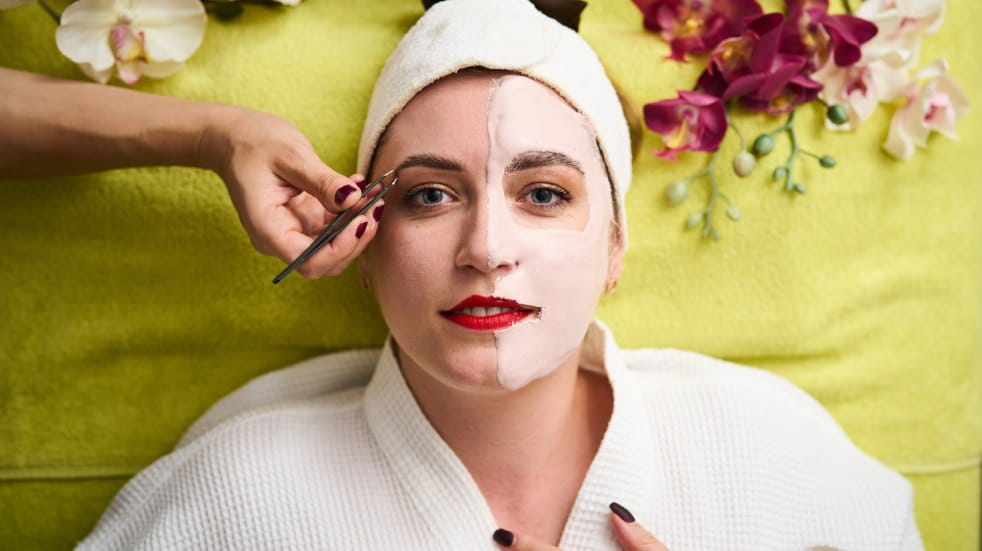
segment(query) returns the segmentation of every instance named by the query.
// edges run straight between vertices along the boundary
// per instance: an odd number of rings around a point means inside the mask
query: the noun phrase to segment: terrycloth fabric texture
[[[323,356],[258,378],[226,398],[195,424],[178,449],[141,472],[123,489],[79,550],[105,551],[147,549],[303,549],[500,550],[489,535],[499,526],[472,476],[426,418],[408,388],[388,342],[381,352],[360,350]],[[606,375],[613,392],[612,416],[564,527],[559,546],[566,551],[621,550],[610,529],[608,503],[620,502],[672,550],[812,549],[821,546],[872,551],[923,550],[913,515],[913,494],[910,483],[855,447],[820,404],[786,380],[765,371],[727,363],[691,352],[667,349],[619,350],[608,332],[599,323],[591,327],[582,347],[582,367]]]
[[[591,124],[611,178],[617,201],[619,226],[625,248],[627,243],[625,196],[630,186],[632,166],[630,135],[617,94],[597,56],[580,35],[540,12],[527,0],[445,0],[435,5],[409,30],[386,62],[373,90],[358,153],[358,170],[366,174],[377,144],[389,123],[418,92],[439,79],[468,67],[480,67],[513,71],[529,76],[549,86],[571,103]]]
[[[683,207],[667,206],[661,196],[667,183],[699,170],[706,156],[686,153],[673,165],[649,155],[660,140],[648,131],[628,199],[632,243],[617,294],[605,299],[599,312],[625,348],[671,346],[766,369],[804,388],[827,408],[858,446],[913,481],[918,525],[928,550],[978,550],[979,462],[982,433],[982,130],[982,73],[977,71],[982,3],[952,1],[939,34],[925,40],[920,65],[944,54],[974,107],[958,125],[959,142],[936,136],[907,163],[881,153],[892,109],[884,105],[853,134],[823,131],[818,106],[807,106],[797,117],[802,145],[840,160],[832,171],[807,162],[798,165],[809,193],[791,197],[768,178],[787,150],[784,140],[745,181],[731,176],[725,162],[718,167],[721,189],[742,208],[743,218],[735,224],[716,212],[723,240],[711,243],[682,228],[685,216],[701,207],[709,191],[700,184]],[[387,333],[373,301],[352,270],[340,278],[311,282],[293,276],[274,288],[269,282],[283,264],[253,251],[218,177],[201,170],[153,168],[58,179],[0,182],[0,519],[0,549],[64,549],[86,534],[110,501],[104,485],[116,484],[171,450],[189,424],[219,398],[254,376],[328,351],[379,346]],[[255,107],[289,118],[310,138],[327,164],[354,173],[357,146],[375,77],[399,40],[423,11],[414,0],[349,2],[306,0],[293,9],[246,5],[243,17],[227,23],[211,18],[203,45],[183,71],[164,81],[141,80],[140,90]],[[628,0],[596,0],[584,11],[581,34],[594,47],[611,78],[639,112],[644,102],[667,98],[694,82],[701,64],[666,62],[666,43],[642,29],[640,14]],[[72,78],[84,78],[54,47],[54,25],[37,5],[0,12],[0,65]],[[735,121],[749,138],[784,121],[741,113]],[[740,147],[734,135],[723,142],[723,162]]]

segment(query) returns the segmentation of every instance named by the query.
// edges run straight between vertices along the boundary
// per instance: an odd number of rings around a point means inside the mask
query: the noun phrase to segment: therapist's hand
[[[338,212],[359,203],[364,178],[359,175],[348,177],[339,174],[323,163],[306,137],[285,119],[265,113],[238,107],[218,106],[201,136],[198,147],[199,165],[211,169],[223,179],[240,219],[254,247],[260,252],[289,263],[302,253]],[[323,247],[296,270],[307,279],[340,274],[351,261],[358,256],[374,235],[383,202],[379,201],[372,210],[357,218],[331,243]]]
[[[623,551],[669,551],[667,547],[637,523],[631,513],[621,506],[612,503],[610,517],[615,537]],[[542,542],[530,536],[499,529],[493,536],[494,541],[504,549],[519,551],[556,551],[558,548]]]

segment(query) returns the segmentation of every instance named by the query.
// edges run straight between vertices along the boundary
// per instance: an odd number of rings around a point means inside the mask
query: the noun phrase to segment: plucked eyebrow
[[[460,163],[450,158],[434,154],[418,154],[408,156],[396,169],[397,173],[402,170],[411,167],[422,167],[450,171],[463,172],[464,170]]]
[[[581,174],[584,174],[582,167],[577,161],[562,153],[551,151],[530,151],[518,154],[504,170],[508,173],[512,173],[524,170],[556,165],[564,165],[577,171]]]

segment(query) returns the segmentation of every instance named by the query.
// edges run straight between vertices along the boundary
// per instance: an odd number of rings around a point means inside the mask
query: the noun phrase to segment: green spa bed
[[[645,129],[628,200],[630,247],[620,288],[602,302],[600,317],[611,326],[622,347],[678,347],[765,369],[796,383],[824,404],[860,448],[908,478],[915,488],[916,516],[924,542],[930,551],[977,551],[979,546],[982,431],[982,96],[980,2],[951,0],[941,32],[925,39],[919,67],[943,55],[974,106],[958,125],[959,141],[936,135],[908,161],[897,161],[881,150],[894,107],[882,106],[854,133],[824,131],[821,108],[811,103],[797,112],[798,135],[811,149],[837,157],[838,167],[827,171],[814,162],[798,163],[807,194],[790,195],[768,176],[788,153],[784,139],[748,179],[736,179],[724,162],[719,186],[743,211],[738,223],[717,212],[718,242],[683,228],[688,214],[704,205],[708,186],[695,184],[682,207],[665,203],[665,186],[701,168],[705,155],[684,153],[674,164],[653,157],[661,138]],[[172,449],[185,428],[213,402],[256,375],[329,351],[380,345],[386,333],[376,306],[354,271],[313,282],[293,275],[275,288],[269,283],[283,263],[254,252],[218,176],[201,170],[163,167],[112,171],[82,177],[0,182],[0,550],[66,549],[86,535],[127,478]],[[247,5],[242,16],[228,22],[210,16],[204,43],[182,71],[165,80],[142,79],[136,90],[247,106],[284,116],[304,132],[330,167],[351,174],[372,83],[386,56],[423,9],[415,0],[305,0],[294,8]],[[666,62],[667,44],[642,28],[640,13],[629,0],[591,0],[580,28],[636,111],[691,85],[704,63]],[[85,77],[54,45],[54,24],[36,4],[0,12],[0,65],[79,80]],[[783,120],[743,113],[735,122],[750,137],[777,127]],[[722,145],[722,159],[732,159],[740,142],[731,134]]]

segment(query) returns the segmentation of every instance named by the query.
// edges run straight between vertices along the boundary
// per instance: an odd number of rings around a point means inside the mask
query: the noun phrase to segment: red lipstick
[[[541,310],[537,307],[520,304],[512,300],[488,296],[472,295],[450,309],[439,313],[446,319],[468,329],[480,331],[489,331],[500,330],[518,323],[530,315],[536,314]],[[493,313],[503,308],[505,311]],[[491,313],[486,311],[492,309]]]

